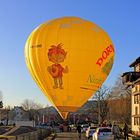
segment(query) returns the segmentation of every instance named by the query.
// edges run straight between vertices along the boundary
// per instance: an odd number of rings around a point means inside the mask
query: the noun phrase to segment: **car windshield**
[[[89,127],[89,125],[85,125],[82,127]]]
[[[89,126],[88,124],[83,124],[81,125],[82,127]]]
[[[98,132],[111,132],[111,129],[107,128],[103,128],[98,130],[100,131]]]

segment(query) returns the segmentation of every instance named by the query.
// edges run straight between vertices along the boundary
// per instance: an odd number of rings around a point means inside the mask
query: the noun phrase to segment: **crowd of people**
[[[114,136],[114,140],[120,140],[122,132],[124,133],[124,140],[128,140],[129,138],[128,139],[129,128],[127,124],[128,123],[125,123],[123,128],[122,130],[116,122],[114,122],[114,124],[112,128],[112,132]]]
[[[114,122],[113,124],[110,122],[106,123],[108,122],[104,122],[100,124],[99,127],[110,127],[112,129],[112,133],[114,137],[114,140],[120,140],[123,134],[124,140],[128,140],[129,138],[128,139],[129,128],[127,124],[128,123],[124,123],[124,124],[123,128],[120,128],[118,124],[116,123],[118,122]],[[71,130],[71,128],[68,124],[66,128],[66,125],[62,124],[59,125],[60,132],[64,132],[65,131],[70,132]],[[81,138],[81,136],[82,128],[80,123],[77,123],[76,126],[76,131],[78,132],[78,136],[80,140]]]
[[[129,140],[128,135],[129,131],[129,127],[128,127],[127,123],[125,123],[123,129],[119,127],[119,126],[115,121],[113,125],[109,122],[108,124],[105,122],[104,122],[98,126],[101,127],[110,127],[112,129],[112,133],[114,137],[114,140],[120,140],[122,136],[122,132],[124,136],[124,140]],[[79,139],[81,139],[81,128],[82,128],[80,124],[77,125],[77,130]]]

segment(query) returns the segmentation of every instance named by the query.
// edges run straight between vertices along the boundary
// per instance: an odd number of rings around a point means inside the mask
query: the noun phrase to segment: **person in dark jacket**
[[[128,135],[129,129],[127,124],[126,122],[123,129],[124,133],[124,140],[128,140]]]
[[[115,121],[114,124],[112,128],[112,131],[114,136],[114,140],[120,140],[120,131],[119,127],[116,123]]]
[[[77,127],[78,135],[79,139],[81,139],[81,125],[79,123]]]

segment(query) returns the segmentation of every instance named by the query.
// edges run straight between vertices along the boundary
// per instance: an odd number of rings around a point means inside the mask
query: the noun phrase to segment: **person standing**
[[[112,131],[114,136],[114,140],[120,140],[120,131],[119,127],[116,123],[115,121],[114,124],[112,128]]]
[[[112,128],[112,124],[109,120],[109,122],[107,126],[111,128]]]
[[[128,135],[129,129],[127,124],[126,122],[123,129],[124,133],[124,140],[128,140]]]
[[[103,122],[102,125],[102,127],[107,127],[107,123],[105,122]]]
[[[62,124],[59,125],[60,132],[63,132],[64,130],[64,125]]]
[[[78,135],[79,139],[81,139],[81,125],[79,123],[77,127]]]

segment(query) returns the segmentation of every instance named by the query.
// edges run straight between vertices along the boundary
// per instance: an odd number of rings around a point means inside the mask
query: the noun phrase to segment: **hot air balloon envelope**
[[[104,30],[95,24],[89,21],[76,17],[63,17],[49,21],[42,24],[33,31],[28,38],[26,43],[25,52],[26,63],[29,70],[33,78],[37,84],[50,101],[59,112],[63,118],[66,118],[68,112],[75,112],[95,93],[105,80],[110,72],[113,63],[114,57],[114,50],[112,42],[109,37]]]

